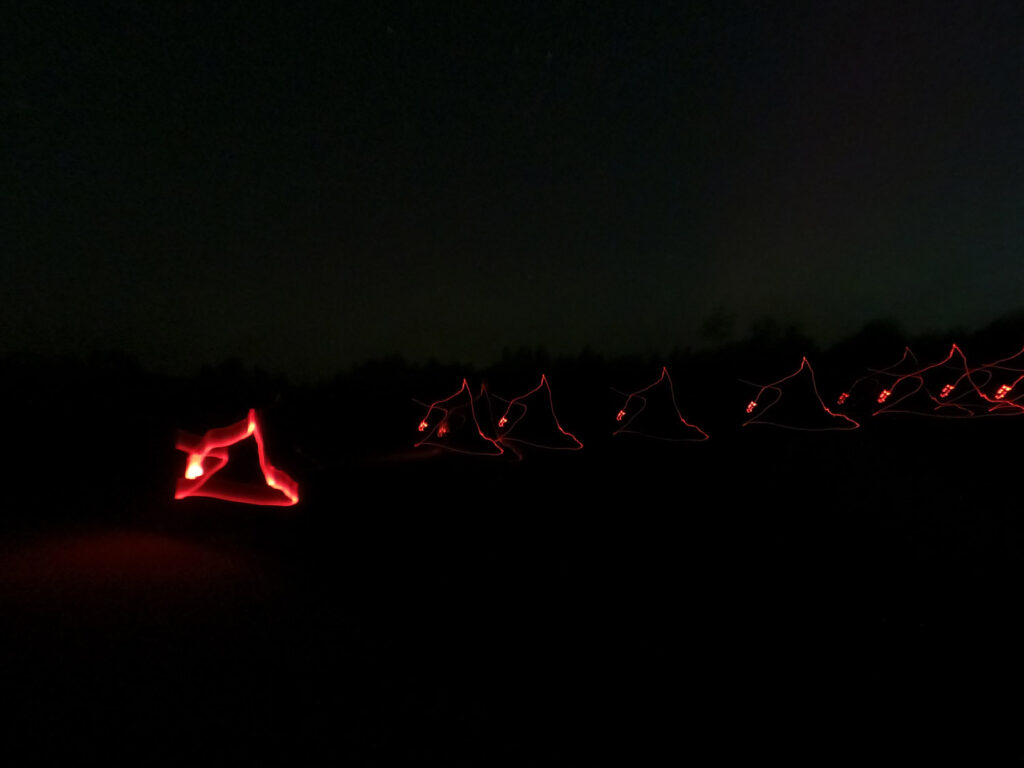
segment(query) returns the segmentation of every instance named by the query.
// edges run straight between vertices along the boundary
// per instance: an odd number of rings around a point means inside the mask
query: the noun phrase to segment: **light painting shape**
[[[275,506],[292,506],[299,502],[298,485],[288,474],[272,465],[266,457],[264,441],[255,410],[251,409],[246,418],[230,426],[211,429],[201,436],[182,431],[178,435],[175,447],[188,455],[183,475],[176,483],[175,500],[194,496],[207,497],[240,503]],[[251,436],[256,441],[259,462],[265,485],[249,485],[216,476],[229,461],[228,448]]]
[[[686,421],[681,414],[676,400],[673,383],[666,367],[663,366],[660,376],[651,384],[628,395],[625,402],[616,415],[616,422],[620,425],[612,434],[634,434],[660,440],[678,442],[697,442],[709,440],[708,434],[698,427]]]
[[[861,425],[848,416],[831,411],[824,403],[818,391],[813,370],[807,358],[803,357],[797,370],[777,381],[761,386],[756,396],[746,407],[746,413],[753,416],[742,425],[762,424],[793,430],[814,432],[854,430]]]

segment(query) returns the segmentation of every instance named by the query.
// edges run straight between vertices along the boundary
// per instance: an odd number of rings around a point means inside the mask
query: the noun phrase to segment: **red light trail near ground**
[[[472,455],[497,456],[509,451],[517,458],[523,458],[518,446],[527,446],[548,450],[580,450],[583,445],[576,437],[562,427],[555,414],[550,388],[546,376],[542,375],[540,383],[530,391],[507,402],[506,409],[494,424],[491,414],[491,399],[483,386],[478,397],[473,397],[467,380],[463,379],[461,388],[446,398],[433,402],[418,425],[418,431],[426,435],[416,443],[415,447],[432,446],[454,452]]]
[[[992,375],[979,369],[972,371],[963,352],[957,345],[953,343],[948,354],[942,360],[896,377],[878,396],[877,403],[882,406],[874,412],[875,416],[885,413],[900,413],[942,418],[973,418],[991,411],[990,404],[996,402],[986,397],[972,377],[984,378],[986,383]]]
[[[501,443],[515,450],[511,444],[519,444],[549,450],[580,450],[584,446],[574,435],[563,428],[555,413],[552,394],[546,375],[542,375],[539,384],[530,391],[511,400],[499,421],[501,431],[498,438]],[[526,401],[531,401],[534,407],[533,416],[529,421],[525,421],[529,408]]]
[[[226,427],[211,429],[201,436],[179,431],[175,448],[188,454],[184,476],[176,481],[175,500],[194,496],[210,497],[228,501],[260,505],[291,506],[299,502],[298,485],[287,473],[274,467],[267,459],[261,430],[254,410],[250,410],[246,419]],[[256,442],[259,462],[266,485],[250,486],[215,476],[228,462],[228,448],[251,436]]]
[[[746,407],[746,413],[755,415],[742,425],[763,424],[792,430],[818,432],[856,429],[861,425],[851,418],[831,411],[824,403],[818,391],[813,370],[807,358],[803,356],[799,369],[775,382],[761,387],[757,395]],[[778,414],[780,404],[785,396],[784,387],[791,393],[786,403],[791,414],[783,420],[769,420],[764,417],[774,408]],[[801,397],[804,402],[792,403],[794,391],[802,385],[807,388]],[[771,398],[768,402],[761,403],[765,395]]]
[[[459,453],[471,455],[496,456],[505,453],[498,441],[485,434],[477,415],[477,402],[485,407],[486,413],[490,412],[489,399],[483,386],[478,397],[473,397],[467,380],[463,379],[461,387],[452,395],[432,403],[418,426],[418,431],[424,433],[424,437],[416,443],[415,447],[432,446]]]
[[[676,401],[673,383],[666,367],[663,366],[659,378],[651,384],[628,395],[625,403],[616,415],[616,421],[622,424],[613,434],[636,434],[655,439],[680,442],[685,441],[701,442],[709,439],[708,434],[698,427],[689,423],[682,417]],[[659,408],[659,413],[653,413],[653,408],[656,404]]]

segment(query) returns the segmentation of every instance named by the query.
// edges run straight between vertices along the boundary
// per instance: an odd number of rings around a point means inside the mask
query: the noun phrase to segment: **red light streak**
[[[429,406],[426,416],[419,422],[418,431],[426,434],[415,446],[430,445],[454,452],[472,455],[501,455],[504,451],[497,441],[487,436],[482,429],[476,413],[476,401],[486,401],[486,392],[482,387],[480,397],[473,399],[467,379],[463,379],[461,387],[454,393],[446,398],[436,401]],[[431,430],[432,423],[437,425]]]
[[[542,374],[540,383],[530,391],[511,400],[498,423],[505,430],[497,437],[500,443],[514,449],[511,443],[552,450],[580,450],[584,445],[572,434],[563,428],[555,413],[550,385],[545,375]],[[528,424],[523,421],[529,410],[526,401],[530,399],[536,400],[539,396],[542,402],[539,409],[535,406],[534,413],[540,410],[542,415],[532,419]],[[532,427],[534,431],[528,438],[523,436],[524,431]],[[518,428],[519,434],[514,433]]]
[[[652,384],[628,395],[625,405],[617,413],[616,420],[622,422],[627,414],[631,414],[628,420],[612,434],[633,433],[656,439],[672,441],[704,441],[709,439],[708,435],[700,428],[686,421],[682,416],[677,405],[673,382],[664,365],[659,376]],[[658,422],[653,422],[651,417],[644,417],[645,424],[637,425],[636,422],[652,403],[660,405],[662,414],[669,414],[667,419],[663,417]]]
[[[299,500],[297,483],[285,472],[276,468],[267,460],[261,431],[254,410],[250,410],[246,419],[226,427],[211,429],[201,436],[179,431],[175,448],[188,454],[184,476],[176,482],[175,500],[194,496],[210,497],[235,502],[262,505],[288,506],[296,504]],[[248,486],[222,478],[214,479],[216,474],[228,463],[228,448],[251,435],[255,439],[260,466],[267,486]]]
[[[877,410],[874,415],[885,413],[901,413],[942,418],[970,418],[979,416],[990,410],[985,401],[992,402],[982,394],[972,377],[979,375],[979,369],[971,370],[962,349],[953,343],[949,352],[942,360],[901,375],[879,396],[878,403],[885,406]],[[952,396],[964,380],[972,385],[961,389],[960,395]],[[950,373],[956,376],[954,382],[949,382]],[[944,383],[940,385],[935,379],[939,377]],[[984,375],[987,381],[991,374],[986,372]]]
[[[920,365],[910,348],[904,347],[901,358],[895,363],[885,368],[867,368],[868,372],[855,380],[846,389],[837,399],[837,405],[841,405],[847,408],[855,408],[868,401],[872,403],[879,403],[878,398],[883,390],[891,387],[892,383],[905,373],[909,373],[919,369]]]
[[[764,394],[768,391],[774,392],[775,396],[771,402],[762,407],[758,415],[744,422],[743,426],[754,424],[765,424],[800,431],[829,431],[857,429],[861,424],[846,416],[832,412],[824,403],[818,391],[813,369],[805,356],[797,370],[782,379],[761,387],[756,397],[747,406],[748,413],[758,406]],[[766,415],[781,402],[784,394],[782,387],[791,388],[795,385],[799,385],[801,373],[813,396],[813,409],[799,414],[805,423],[786,423],[765,420]],[[822,414],[831,421],[822,421]],[[827,422],[828,426],[816,426]]]

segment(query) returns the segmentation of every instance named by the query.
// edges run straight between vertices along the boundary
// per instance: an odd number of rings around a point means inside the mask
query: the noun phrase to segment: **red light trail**
[[[498,440],[519,455],[513,444],[523,445],[550,450],[580,450],[584,445],[571,433],[564,429],[560,423],[555,412],[552,393],[546,375],[542,375],[539,384],[528,392],[511,400],[498,422],[501,429]],[[529,410],[527,400],[533,403],[533,417],[527,421],[526,417]]]
[[[299,502],[298,485],[287,473],[274,467],[267,459],[261,430],[254,410],[250,410],[246,419],[226,427],[211,429],[201,436],[182,431],[178,435],[175,448],[188,454],[184,476],[176,481],[175,500],[194,496],[210,497],[228,501],[260,505],[291,506]],[[216,478],[217,473],[228,463],[228,448],[251,436],[256,442],[259,461],[266,486],[250,486],[222,478]]]
[[[818,391],[813,370],[807,358],[803,357],[797,370],[783,378],[761,387],[757,395],[745,408],[748,415],[758,410],[757,414],[742,425],[761,424],[800,431],[831,431],[856,429],[861,425],[851,418],[831,411],[824,403]],[[784,396],[783,386],[792,392],[799,387],[808,387],[813,397],[810,401],[810,409],[806,404],[807,398],[806,389],[802,398],[806,403],[798,403],[792,421],[768,421],[765,416],[780,404]],[[761,399],[767,394],[772,398],[762,406]],[[786,402],[792,412],[793,397],[791,396]]]
[[[470,455],[498,456],[505,452],[499,442],[485,434],[477,417],[476,406],[478,402],[485,406],[489,413],[489,401],[483,386],[477,399],[473,397],[467,380],[463,379],[461,387],[454,393],[446,398],[434,402],[428,408],[427,413],[418,425],[418,431],[425,434],[424,438],[415,444],[416,448],[427,445]]]
[[[666,367],[663,366],[660,376],[651,384],[628,395],[625,403],[616,415],[616,421],[623,424],[612,433],[616,435],[630,433],[661,440],[681,442],[686,441],[701,442],[709,439],[708,434],[698,427],[689,423],[682,417],[676,401],[673,383]],[[648,409],[649,405],[660,405],[660,413],[655,415]],[[640,419],[646,410],[648,415]]]

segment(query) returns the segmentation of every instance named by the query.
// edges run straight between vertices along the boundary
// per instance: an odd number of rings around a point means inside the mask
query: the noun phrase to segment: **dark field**
[[[170,500],[185,456],[172,450],[175,426],[200,430],[239,419],[252,401],[221,411],[174,383],[129,377],[138,387],[94,388],[88,403],[22,390],[30,405],[12,415],[24,454],[9,477],[0,565],[5,746],[23,764],[93,757],[145,764],[612,765],[769,758],[828,763],[850,755],[874,760],[1001,751],[1017,719],[1002,697],[1017,697],[1024,526],[1020,522],[1019,419],[942,422],[910,417],[877,418],[854,432],[806,434],[762,426],[719,428],[707,443],[669,444],[589,430],[583,452],[527,452],[521,462],[412,450],[420,409],[406,401],[385,418],[375,401],[356,407],[342,397],[304,400],[293,392],[266,411],[270,458],[299,482],[304,499],[293,508],[253,507],[206,499]],[[987,720],[983,735],[965,726],[975,715]],[[361,441],[377,425],[385,437]]]

